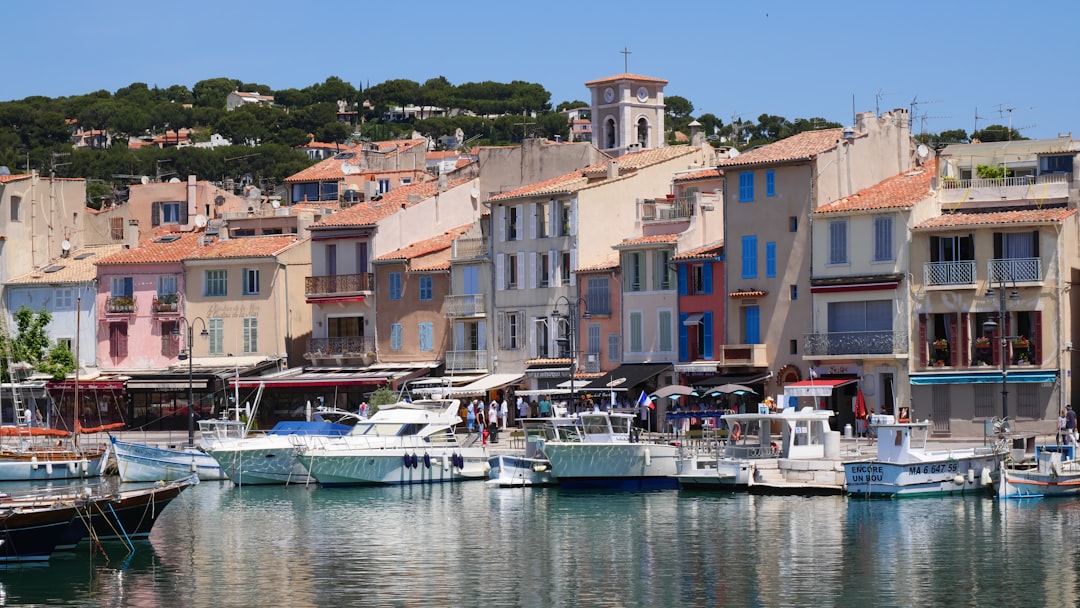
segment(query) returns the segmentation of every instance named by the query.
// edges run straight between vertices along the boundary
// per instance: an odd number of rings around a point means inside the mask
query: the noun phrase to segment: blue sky
[[[1080,138],[1075,110],[1080,80],[1074,76],[1077,52],[1070,31],[1080,19],[1080,3],[1059,1],[1046,6],[984,0],[953,0],[893,2],[797,1],[730,2],[638,1],[581,3],[453,2],[314,2],[195,0],[166,4],[130,0],[99,0],[92,2],[10,3],[2,9],[7,53],[0,100],[77,95],[103,89],[114,91],[135,81],[163,87],[223,76],[280,88],[302,88],[335,75],[360,87],[402,77],[420,82],[441,75],[453,83],[520,80],[542,84],[552,95],[552,102],[588,98],[583,82],[624,72],[623,48],[629,48],[628,71],[669,80],[665,94],[685,97],[695,106],[694,114],[713,113],[727,124],[733,115],[755,120],[763,112],[791,119],[821,117],[847,125],[856,111],[915,106],[914,132],[962,128],[1010,123],[1028,138],[1043,138],[1071,131]]]

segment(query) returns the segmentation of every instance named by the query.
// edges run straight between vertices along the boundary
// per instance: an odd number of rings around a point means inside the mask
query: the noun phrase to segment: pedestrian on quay
[[[477,427],[476,406],[476,399],[474,399],[468,404],[467,415],[467,422],[468,434],[470,437],[472,433],[476,431]]]
[[[1066,412],[1063,410],[1059,412],[1058,420],[1057,443],[1059,445],[1065,445],[1066,423]]]
[[[476,412],[476,423],[480,431],[482,438],[482,445],[486,446],[487,444],[489,434],[486,417],[483,404],[481,403],[477,403]]]
[[[499,405],[497,401],[493,399],[490,404],[488,414],[488,423],[490,438],[492,444],[498,443],[499,419]]]
[[[517,408],[518,416],[519,420],[528,417],[528,408],[527,404],[524,399],[520,396],[518,396],[516,406],[517,404]]]
[[[539,417],[551,417],[551,407],[552,405],[548,395],[543,395],[539,403]]]
[[[501,429],[506,430],[509,413],[509,409],[507,400],[504,395],[503,401],[502,399],[500,406],[500,411],[499,416]]]
[[[1066,409],[1066,422],[1065,426],[1066,434],[1066,444],[1075,446],[1077,443],[1077,416],[1070,403]]]

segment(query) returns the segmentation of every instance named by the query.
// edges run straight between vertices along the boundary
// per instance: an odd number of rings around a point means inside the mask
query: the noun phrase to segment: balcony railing
[[[135,312],[136,308],[136,298],[132,296],[110,296],[106,298],[105,307],[106,314],[131,314]]]
[[[308,340],[307,354],[309,358],[340,357],[362,357],[375,352],[376,348],[376,342],[374,336],[350,336],[348,337],[313,338]]]
[[[639,202],[639,210],[642,221],[666,221],[690,218],[694,213],[696,199],[695,195],[680,197],[675,197],[663,199],[647,199]]]
[[[485,350],[460,350],[458,351],[447,351],[445,369],[449,371],[480,370],[488,370],[488,352]]]
[[[939,262],[925,263],[924,268],[924,285],[973,285],[975,281],[975,262],[971,259],[961,261]]]
[[[488,251],[488,241],[480,236],[475,238],[459,238],[453,241],[452,248],[452,259],[468,259],[485,256]]]
[[[484,316],[486,312],[484,294],[468,294],[464,295],[449,295],[445,297],[445,304],[444,308],[446,318],[453,318]]]
[[[355,274],[318,276],[305,277],[305,292],[307,296],[351,293],[362,292],[374,292],[374,284],[372,272]]]
[[[179,294],[166,294],[153,297],[152,310],[154,314],[179,314]]]
[[[1041,267],[1041,258],[1007,258],[1005,259],[993,259],[988,262],[988,276],[990,281],[994,283],[1003,282],[1037,282],[1042,280]]]
[[[804,352],[806,357],[813,357],[837,355],[855,356],[878,355],[899,355],[908,353],[908,333],[904,331],[862,331],[858,332],[833,332],[810,334],[804,335]]]
[[[1072,173],[1052,173],[1035,176],[1028,175],[999,178],[954,179],[946,177],[941,179],[939,185],[939,197],[942,203],[968,203],[1037,200],[1060,199],[1066,198],[1073,179]]]
[[[583,356],[578,369],[579,372],[592,374],[599,373],[601,369],[600,361],[601,355],[600,353],[585,353]]]

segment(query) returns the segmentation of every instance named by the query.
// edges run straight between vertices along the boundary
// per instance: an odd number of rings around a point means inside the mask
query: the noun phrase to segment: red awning
[[[365,296],[359,295],[351,295],[349,296],[338,296],[316,297],[312,297],[306,298],[306,303],[312,304],[313,303],[337,303],[362,302],[365,300]]]
[[[229,380],[229,387],[234,388],[239,384],[239,388],[256,388],[261,384],[265,384],[266,388],[309,388],[339,386],[377,386],[390,383],[390,376],[369,376],[360,378],[342,378],[338,379],[328,378],[285,378],[277,379],[241,378],[238,383],[235,379]]]
[[[831,396],[832,390],[855,382],[858,380],[853,378],[846,379],[817,379],[801,381],[784,385],[784,394],[788,396],[805,397],[818,397]]]

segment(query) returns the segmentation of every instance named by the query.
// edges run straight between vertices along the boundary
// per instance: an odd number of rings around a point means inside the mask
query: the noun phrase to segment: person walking
[[[477,420],[476,415],[476,401],[474,398],[468,406],[467,413],[467,422],[468,434],[471,435],[476,429]]]
[[[539,417],[550,417],[552,404],[548,396],[544,394],[541,398],[539,405]]]
[[[490,404],[487,417],[490,439],[492,444],[498,443],[499,419],[499,404],[494,398]]]
[[[1066,409],[1066,421],[1065,426],[1066,444],[1075,446],[1077,443],[1077,416],[1070,403]]]
[[[499,414],[501,430],[505,430],[507,426],[509,413],[509,409],[507,400],[505,396],[501,402],[500,407],[500,416]]]
[[[482,445],[486,447],[488,440],[489,432],[487,426],[487,422],[483,404],[478,402],[476,409],[476,422],[482,438]]]

